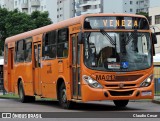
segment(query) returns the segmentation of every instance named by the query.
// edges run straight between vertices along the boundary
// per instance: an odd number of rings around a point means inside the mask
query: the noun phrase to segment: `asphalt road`
[[[68,113],[69,112],[74,115],[75,112],[86,113],[90,112],[94,113],[95,112],[100,114],[111,113],[109,112],[119,115],[117,114],[122,112],[125,116],[126,115],[131,112],[136,114],[137,112],[141,114],[142,114],[145,112],[159,112],[160,115],[160,104],[156,104],[149,101],[130,101],[126,108],[120,109],[116,108],[113,103],[114,102],[108,101],[92,102],[84,103],[86,104],[80,103],[76,104],[75,108],[71,110],[69,110],[63,109],[59,106],[57,101],[38,101],[31,103],[22,103],[17,99],[0,99],[0,112],[16,112],[25,113],[36,112],[34,113],[43,112],[52,112],[54,116],[55,112],[64,112],[64,114]],[[81,118],[77,118],[76,121],[86,120],[87,121],[91,121],[89,120],[95,121],[99,121],[103,120],[108,121],[113,121],[113,119],[114,117],[109,119],[108,117],[107,120],[102,118],[92,118],[94,119],[88,118],[84,118],[83,120],[82,116]],[[54,119],[60,121],[61,119],[65,120],[66,121],[71,121],[74,119],[72,118],[63,118],[63,116],[60,120],[60,118]],[[123,118],[125,119],[119,117],[115,119],[121,121],[126,121],[127,119],[128,118]],[[158,120],[159,120],[159,118],[155,118],[151,121]],[[131,120],[132,120],[136,121],[137,119],[132,118]],[[149,121],[149,118],[144,119],[147,121],[147,120]],[[39,118],[38,121],[41,121]],[[47,121],[50,119],[46,119]],[[96,113],[95,115],[97,115]],[[53,121],[53,119],[51,120]]]
[[[119,109],[115,107],[115,106],[112,101],[99,101],[84,103],[77,103],[74,108],[74,109],[71,110],[63,109],[59,106],[58,101],[38,101],[30,103],[22,103],[17,99],[0,99],[0,112],[37,112],[76,112],[93,111],[113,111],[117,112],[121,111],[126,112],[160,112],[160,104],[156,104],[151,102],[152,101],[130,101],[128,104],[126,108]]]

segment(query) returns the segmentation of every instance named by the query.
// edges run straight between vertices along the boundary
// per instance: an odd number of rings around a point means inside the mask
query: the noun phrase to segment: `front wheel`
[[[126,107],[129,101],[130,100],[115,100],[113,101],[117,108],[118,107],[122,108]]]
[[[62,108],[69,109],[73,107],[73,102],[67,100],[66,89],[65,85],[66,84],[62,83],[59,90],[59,103]]]

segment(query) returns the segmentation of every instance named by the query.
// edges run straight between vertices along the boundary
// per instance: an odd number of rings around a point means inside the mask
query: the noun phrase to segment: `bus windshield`
[[[148,68],[151,66],[152,62],[151,54],[152,50],[151,42],[150,37],[150,33],[138,32],[106,32],[103,30],[99,31],[101,32],[87,32],[85,33],[84,54],[84,62],[87,67],[94,70],[107,71],[116,71],[114,72],[121,71],[126,71],[124,72],[130,71],[143,70]]]

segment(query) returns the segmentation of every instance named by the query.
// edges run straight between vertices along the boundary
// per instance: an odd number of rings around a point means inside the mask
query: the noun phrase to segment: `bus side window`
[[[24,62],[24,56],[25,44],[24,45],[25,40],[20,40],[19,42],[18,40],[16,47],[17,47],[16,52],[16,62]]]
[[[67,57],[68,55],[68,28],[63,28],[65,29],[60,29],[58,32],[58,37],[57,52],[57,57]]]
[[[7,64],[8,62],[8,45],[5,45],[5,50],[4,63]]]
[[[44,33],[42,39],[43,37],[42,44],[42,58],[45,59],[45,50],[46,52],[45,47],[46,35],[46,33]]]
[[[25,61],[30,62],[32,58],[32,43],[30,42],[28,43],[26,43],[25,57]]]
[[[56,31],[52,31],[50,32],[49,32],[44,35],[43,44],[43,58],[46,59],[51,59],[56,58]]]

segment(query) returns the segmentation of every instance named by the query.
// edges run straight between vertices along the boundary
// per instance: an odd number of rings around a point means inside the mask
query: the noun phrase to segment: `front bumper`
[[[109,100],[131,100],[148,99],[153,99],[154,97],[154,83],[150,83],[152,84],[148,87],[138,88],[122,89],[111,89],[107,88],[99,89],[91,88],[90,86],[86,85],[82,85],[82,100],[83,102],[92,101]]]

